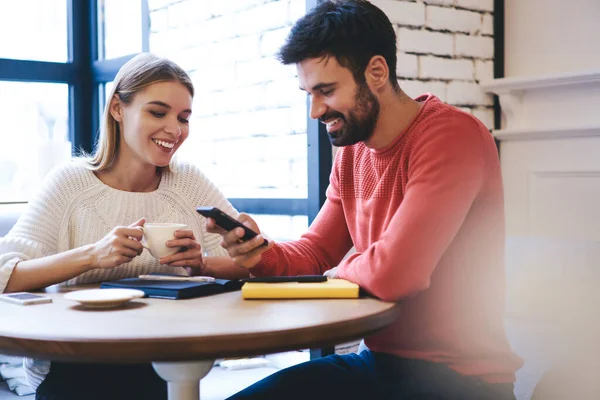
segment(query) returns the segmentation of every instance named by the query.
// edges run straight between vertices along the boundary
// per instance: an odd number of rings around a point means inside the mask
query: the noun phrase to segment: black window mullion
[[[317,120],[312,120],[309,115],[307,118],[307,144],[308,186],[307,212],[310,225],[313,221],[326,200],[326,190],[329,184],[329,178],[332,166],[332,148],[327,136],[324,125]],[[310,112],[310,99],[308,99],[308,112]]]
[[[93,76],[96,83],[101,83],[113,81],[120,68],[128,61],[133,58],[137,54],[132,54],[130,55],[124,56],[108,60],[96,61],[92,62]]]
[[[68,4],[69,22],[69,52],[74,71],[74,81],[70,88],[69,105],[70,135],[75,153],[80,149],[91,154],[99,125],[98,86],[94,79],[93,70],[93,61],[97,59],[97,0],[70,0]]]
[[[73,68],[70,63],[64,63],[24,60],[8,59],[0,58],[0,80],[5,81],[18,81],[35,82],[58,83],[68,83],[72,82]]]

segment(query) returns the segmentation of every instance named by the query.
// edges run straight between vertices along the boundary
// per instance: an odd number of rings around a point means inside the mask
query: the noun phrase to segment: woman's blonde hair
[[[110,112],[110,106],[115,94],[119,96],[120,101],[126,104],[130,104],[136,94],[148,86],[154,83],[168,81],[177,81],[184,85],[193,97],[194,89],[192,82],[188,74],[174,62],[149,53],[142,53],[137,55],[122,66],[115,77],[114,84],[110,94],[107,98],[103,116],[103,122],[100,129],[100,133],[94,154],[86,157],[87,168],[94,171],[101,171],[110,167],[116,159],[119,149],[121,134],[118,122],[113,117]]]

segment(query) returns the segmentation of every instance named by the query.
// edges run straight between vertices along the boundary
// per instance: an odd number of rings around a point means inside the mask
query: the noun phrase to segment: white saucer
[[[141,290],[113,288],[115,289],[95,289],[83,290],[66,293],[64,296],[65,299],[77,302],[89,308],[110,308],[117,307],[133,299],[144,297],[145,293]]]

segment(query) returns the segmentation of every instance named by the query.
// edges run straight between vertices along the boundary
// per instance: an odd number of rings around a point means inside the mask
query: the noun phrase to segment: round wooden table
[[[399,316],[399,305],[370,298],[355,299],[299,300],[242,300],[240,291],[188,300],[136,299],[118,308],[99,310],[88,309],[63,298],[63,292],[90,287],[71,287],[47,291],[54,303],[25,306],[0,303],[0,353],[61,361],[128,363],[152,362],[157,373],[168,382],[169,399],[186,400],[199,398],[199,382],[211,369],[216,358],[254,355],[336,344],[370,335],[392,323]]]

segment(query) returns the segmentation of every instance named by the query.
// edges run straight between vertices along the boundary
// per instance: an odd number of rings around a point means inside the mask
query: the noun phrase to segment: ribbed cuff
[[[51,366],[51,362],[46,360],[40,360],[28,358],[23,358],[23,365],[27,382],[30,387],[36,390],[43,381],[48,374]]]
[[[277,255],[274,247],[269,250],[263,253],[262,252],[261,261],[257,265],[249,270],[253,276],[272,276],[277,275]]]
[[[4,293],[9,280],[15,267],[18,262],[23,260],[19,257],[12,257],[0,265],[0,293]],[[6,256],[10,256],[10,254]]]

